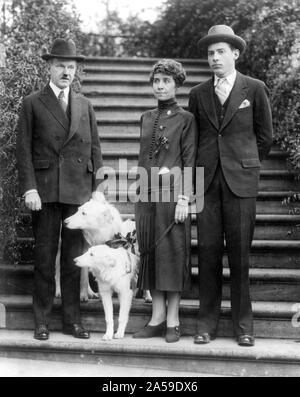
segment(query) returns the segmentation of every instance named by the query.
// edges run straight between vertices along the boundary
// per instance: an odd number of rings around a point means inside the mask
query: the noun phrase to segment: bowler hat
[[[52,47],[50,53],[46,53],[42,55],[42,59],[47,60],[48,60],[52,58],[61,58],[74,60],[79,61],[79,62],[84,60],[86,58],[82,55],[77,55],[76,50],[76,46],[73,40],[71,39],[66,40],[61,38],[57,38],[54,42]]]
[[[235,34],[231,27],[224,25],[215,25],[210,28],[207,35],[199,40],[198,45],[201,47],[207,47],[213,43],[222,42],[226,42],[232,45],[236,48],[240,50],[241,54],[245,50],[246,46],[246,42],[239,36]]]

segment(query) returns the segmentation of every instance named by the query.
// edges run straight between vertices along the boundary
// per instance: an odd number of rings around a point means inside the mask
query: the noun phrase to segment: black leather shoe
[[[144,328],[137,332],[133,334],[133,338],[149,338],[157,336],[163,336],[164,332],[165,334],[166,325],[166,321],[163,322],[155,326],[147,325]]]
[[[194,337],[194,343],[197,344],[206,344],[210,342],[210,341],[215,339],[215,336],[213,336],[208,333],[205,333],[201,334],[196,334]]]
[[[36,327],[34,333],[34,338],[38,340],[47,340],[49,337],[49,331],[46,325],[45,324],[41,324],[37,326]]]
[[[245,334],[237,337],[237,339],[238,345],[243,346],[254,346],[255,342],[254,336]]]
[[[179,341],[180,337],[180,330],[179,326],[174,326],[176,327],[167,327],[166,334],[165,333],[165,338],[166,342],[171,343]]]
[[[72,335],[76,338],[87,339],[91,338],[90,337],[90,335],[89,331],[85,330],[82,326],[81,324],[68,324],[63,326],[63,334]]]

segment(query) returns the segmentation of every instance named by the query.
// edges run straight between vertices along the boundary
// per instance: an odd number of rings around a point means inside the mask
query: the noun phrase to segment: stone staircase
[[[28,237],[29,216],[25,213],[23,222],[19,228],[19,242],[28,248],[23,250],[23,262],[19,265],[0,263],[0,313],[5,311],[6,315],[0,315],[0,327],[7,328],[0,332],[0,356],[21,356],[85,362],[101,360],[129,365],[172,369],[176,360],[176,369],[202,373],[247,376],[263,376],[300,375],[300,349],[296,342],[300,337],[300,330],[297,326],[298,310],[300,318],[300,231],[300,216],[291,213],[289,208],[281,202],[292,192],[299,192],[299,183],[295,181],[293,173],[287,169],[286,154],[274,146],[267,160],[263,161],[257,208],[255,235],[252,247],[250,276],[254,315],[255,331],[257,342],[253,349],[240,348],[232,339],[232,328],[229,299],[230,295],[229,273],[226,254],[224,258],[224,277],[222,315],[219,327],[219,339],[204,347],[193,344],[198,303],[197,298],[197,241],[195,221],[193,216],[192,242],[193,286],[183,297],[180,310],[181,325],[184,336],[177,344],[168,345],[160,338],[139,342],[133,341],[130,334],[144,325],[150,317],[151,306],[136,298],[133,303],[126,338],[122,341],[102,342],[100,333],[104,332],[105,326],[102,305],[95,300],[82,304],[83,323],[94,333],[91,342],[81,343],[58,333],[47,342],[41,343],[32,339],[33,320],[31,309],[31,299],[33,272],[31,250],[32,238]],[[82,92],[92,101],[96,114],[105,165],[118,171],[118,176],[126,179],[129,187],[128,169],[137,164],[139,145],[139,121],[141,112],[156,106],[148,80],[149,72],[155,59],[88,58],[82,83]],[[186,106],[190,88],[209,77],[206,60],[182,60],[189,78],[176,99],[182,106]],[[118,199],[115,203],[125,218],[133,218],[133,204],[128,201],[127,191],[124,187],[118,194]],[[61,328],[59,299],[55,304],[51,327],[55,332]],[[113,307],[117,313],[118,307],[117,300]]]

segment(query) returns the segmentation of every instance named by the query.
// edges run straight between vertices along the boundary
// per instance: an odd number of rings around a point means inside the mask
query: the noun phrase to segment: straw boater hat
[[[47,60],[55,58],[62,58],[66,59],[75,60],[79,62],[81,62],[86,58],[82,55],[78,55],[76,51],[76,46],[73,40],[69,39],[67,40],[59,38],[54,41],[54,42],[50,53],[46,53],[42,55],[42,59]]]
[[[224,42],[231,44],[236,48],[240,50],[241,54],[245,50],[246,46],[246,42],[239,36],[235,34],[231,27],[224,25],[215,25],[210,28],[206,36],[199,40],[198,45],[201,47],[207,47],[213,43]]]

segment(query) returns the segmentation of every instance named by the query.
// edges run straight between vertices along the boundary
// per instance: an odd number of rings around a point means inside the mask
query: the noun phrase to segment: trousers
[[[80,230],[71,230],[66,228],[63,223],[66,218],[74,214],[79,206],[59,203],[43,203],[41,211],[32,211],[32,220],[33,232],[35,239],[35,257],[34,280],[33,305],[34,317],[36,325],[41,324],[49,325],[49,317],[52,309],[55,293],[55,261],[61,231],[61,256],[60,260],[61,268],[61,284],[63,324],[69,324],[80,323],[80,268],[75,265],[73,259],[83,253],[84,245],[84,238]]]
[[[249,265],[250,249],[254,232],[256,209],[256,197],[242,198],[234,195],[229,188],[219,164],[210,186],[205,194],[203,211],[197,215],[198,258],[199,274],[199,310],[197,318],[197,333],[201,334],[206,332],[216,336],[220,315],[222,296],[222,281],[223,265],[222,261],[225,247],[224,240],[226,241],[226,247],[230,272],[230,294],[233,329],[236,336],[244,334],[253,334],[253,319],[249,288]]]

